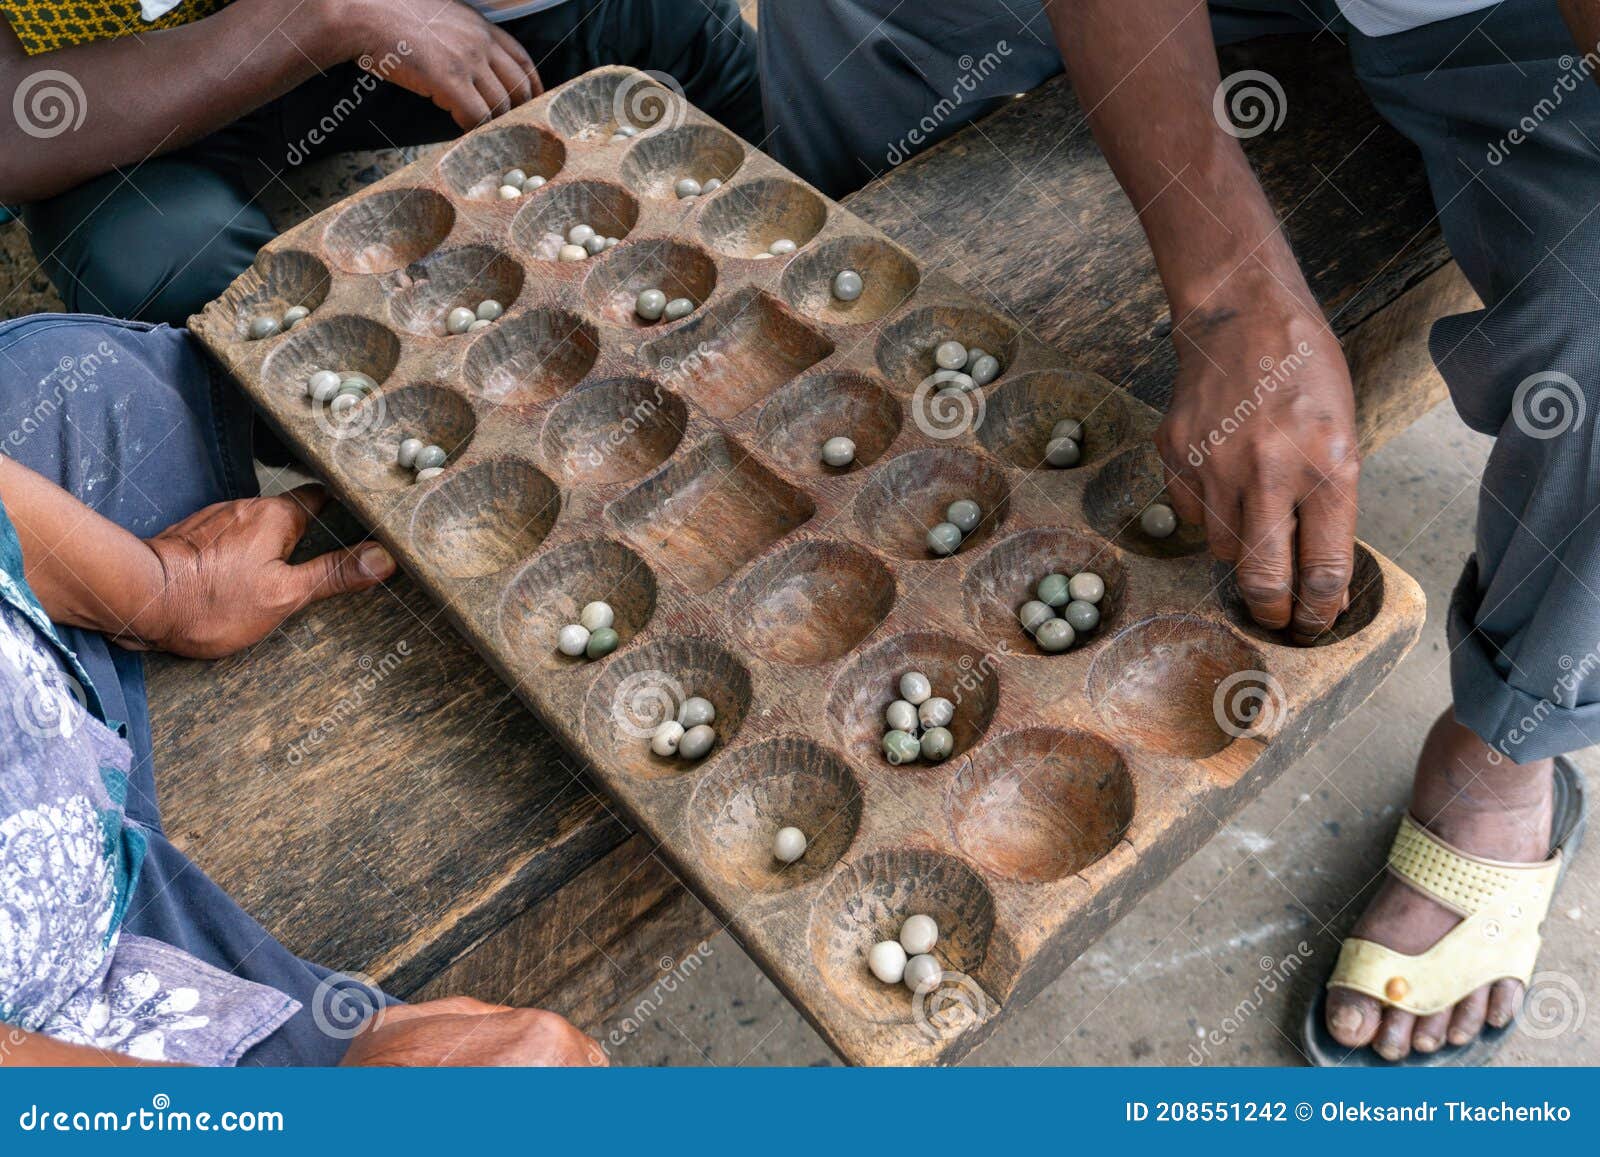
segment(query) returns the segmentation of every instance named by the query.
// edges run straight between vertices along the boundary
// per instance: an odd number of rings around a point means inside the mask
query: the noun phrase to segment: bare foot
[[[1467,853],[1514,862],[1538,862],[1548,857],[1553,808],[1553,760],[1517,765],[1504,758],[1491,763],[1492,750],[1446,711],[1430,730],[1415,772],[1411,814],[1425,828]],[[1352,1049],[1370,1044],[1382,1058],[1397,1062],[1413,1052],[1430,1053],[1446,1045],[1468,1044],[1487,1023],[1499,1028],[1509,1024],[1521,1006],[1524,986],[1517,980],[1501,980],[1476,990],[1449,1009],[1421,1018],[1347,989],[1330,989],[1326,1007],[1328,1031],[1341,1044]],[[1406,954],[1424,953],[1460,920],[1457,915],[1390,874],[1351,933]]]

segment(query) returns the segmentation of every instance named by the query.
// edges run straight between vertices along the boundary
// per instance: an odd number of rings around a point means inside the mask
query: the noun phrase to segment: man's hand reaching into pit
[[[1347,604],[1353,566],[1358,474],[1352,388],[1342,351],[1321,320],[1297,302],[1260,294],[1236,308],[1225,304],[1191,313],[1174,332],[1180,364],[1171,407],[1157,434],[1157,444],[1169,473],[1169,491],[1180,519],[1205,528],[1212,554],[1235,565],[1238,588],[1256,622],[1271,629],[1289,628],[1298,642],[1308,642],[1329,628]]]

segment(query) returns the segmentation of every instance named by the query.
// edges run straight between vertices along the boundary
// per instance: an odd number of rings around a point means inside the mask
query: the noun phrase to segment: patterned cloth
[[[180,26],[213,14],[231,0],[79,0],[73,3],[58,3],[51,0],[0,0],[0,16],[7,21],[30,56],[82,43],[112,39],[153,30]]]
[[[298,1011],[298,1003],[269,987],[229,975],[172,946],[122,931],[124,919],[148,846],[148,833],[125,813],[132,751],[122,734],[99,716],[99,701],[87,674],[54,630],[23,579],[21,552],[13,526],[0,504],[0,701],[12,715],[0,723],[8,739],[0,750],[0,1021],[60,1039],[148,1059],[229,1066]]]

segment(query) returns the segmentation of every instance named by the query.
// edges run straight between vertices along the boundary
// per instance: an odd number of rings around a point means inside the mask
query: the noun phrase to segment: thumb
[[[291,583],[297,594],[297,603],[302,606],[329,597],[366,590],[391,576],[395,570],[395,563],[387,550],[377,543],[368,542],[349,549],[331,551],[308,561],[288,568]]]

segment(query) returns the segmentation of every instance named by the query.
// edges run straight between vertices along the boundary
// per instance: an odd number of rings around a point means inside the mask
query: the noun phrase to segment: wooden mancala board
[[[1301,649],[1245,620],[1229,573],[1212,563],[1193,527],[1161,541],[1139,531],[1138,514],[1163,488],[1150,437],[1159,415],[1042,345],[640,72],[605,68],[578,78],[301,224],[278,239],[191,327],[287,439],[439,602],[463,634],[596,775],[843,1058],[856,1063],[951,1062],[985,1037],[1003,1010],[1023,1004],[1379,684],[1419,634],[1425,606],[1418,586],[1389,561],[1361,548],[1351,607],[1322,646]],[[1105,577],[1102,626],[1068,653],[1042,655],[1015,617],[1040,576],[1085,569]],[[956,705],[952,758],[892,767],[879,747],[900,674],[915,668]],[[915,912],[937,919],[946,983],[921,999],[868,973],[866,950]],[[1004,370],[954,421],[919,386],[948,338],[996,353]],[[714,702],[718,745],[699,763],[650,753],[650,710],[688,694]],[[556,632],[595,598],[614,605],[621,648],[596,662],[557,653]],[[368,373],[381,388],[340,420],[305,396],[307,376],[320,368]],[[975,498],[986,516],[951,559],[930,557],[924,536],[955,498]],[[394,463],[398,440],[410,434],[450,451],[443,474],[421,484]],[[1086,423],[1083,463],[1068,470],[1041,465],[1052,424],[1069,415]],[[555,261],[558,235],[581,221],[622,244],[583,262]],[[487,297],[506,304],[505,315],[480,332],[445,337],[444,314]],[[632,307],[647,286],[696,302],[687,319],[645,324]],[[249,320],[301,303],[315,310],[288,333],[247,341]],[[810,850],[787,868],[771,856],[774,830],[789,824],[808,834]],[[820,442],[838,433],[856,441],[857,463],[837,470],[819,462]],[[549,182],[520,199],[499,199],[499,174],[516,166]],[[844,267],[861,272],[866,290],[851,304],[833,299],[830,281]],[[680,201],[672,190],[680,176],[724,182],[712,195]],[[793,256],[756,260],[779,237],[799,243]],[[627,121],[651,127],[614,140]]]

